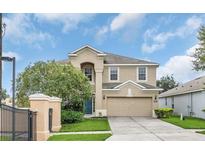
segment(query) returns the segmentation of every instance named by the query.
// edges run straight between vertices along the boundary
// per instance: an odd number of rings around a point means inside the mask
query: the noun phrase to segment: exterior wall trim
[[[104,64],[104,66],[159,66],[159,64],[148,64],[144,63],[146,64]]]
[[[157,89],[143,89],[141,90],[148,91],[160,91],[164,89],[159,88]]]
[[[129,80],[126,81],[119,85],[113,88],[115,89],[119,88],[128,83],[131,83],[141,88],[141,89],[145,89],[145,87],[139,84],[134,82],[135,81]]]
[[[121,89],[101,89],[104,91],[119,91]]]
[[[77,52],[81,50],[84,48],[88,47],[88,48],[92,49],[92,50],[97,51],[95,52],[98,56],[105,56],[106,54],[103,53],[102,51],[100,51],[88,45],[83,46],[71,52],[69,55],[69,56],[77,56]],[[96,52],[98,52],[97,54]],[[92,52],[93,52],[93,51]],[[100,53],[100,54],[99,54]]]

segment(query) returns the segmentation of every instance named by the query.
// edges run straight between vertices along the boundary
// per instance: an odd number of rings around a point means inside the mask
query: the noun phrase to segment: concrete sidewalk
[[[109,121],[112,132],[113,135],[106,140],[109,141],[205,141],[205,135],[194,133],[193,130],[184,129],[166,122],[162,121],[161,120],[148,117],[109,117]]]

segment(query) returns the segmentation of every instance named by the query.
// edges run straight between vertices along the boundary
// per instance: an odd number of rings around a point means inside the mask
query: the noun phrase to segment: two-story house
[[[153,116],[153,109],[158,106],[158,94],[161,89],[156,87],[156,70],[159,64],[153,62],[122,56],[100,51],[88,45],[86,45],[74,51],[69,54],[69,59],[61,62],[65,63],[70,62],[73,66],[83,71],[90,81],[90,83],[93,87],[93,93],[92,98],[85,103],[86,114],[92,114],[98,116]]]

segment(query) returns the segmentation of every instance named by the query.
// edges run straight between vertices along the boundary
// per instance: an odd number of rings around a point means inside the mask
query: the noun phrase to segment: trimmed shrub
[[[205,112],[205,109],[202,109],[203,112]]]
[[[173,109],[171,108],[158,108],[160,109],[155,109],[155,113],[157,116],[157,118],[166,118],[170,117],[173,113]]]
[[[67,110],[62,110],[61,113],[61,120],[63,124],[70,123],[72,123],[79,122],[83,120],[83,114],[84,113],[75,111]]]

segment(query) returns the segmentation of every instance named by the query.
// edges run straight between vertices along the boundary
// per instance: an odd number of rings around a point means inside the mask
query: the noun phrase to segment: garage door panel
[[[108,97],[107,106],[108,116],[151,116],[152,110],[152,102],[151,104],[152,99],[150,98],[124,98],[110,97],[109,99]]]

